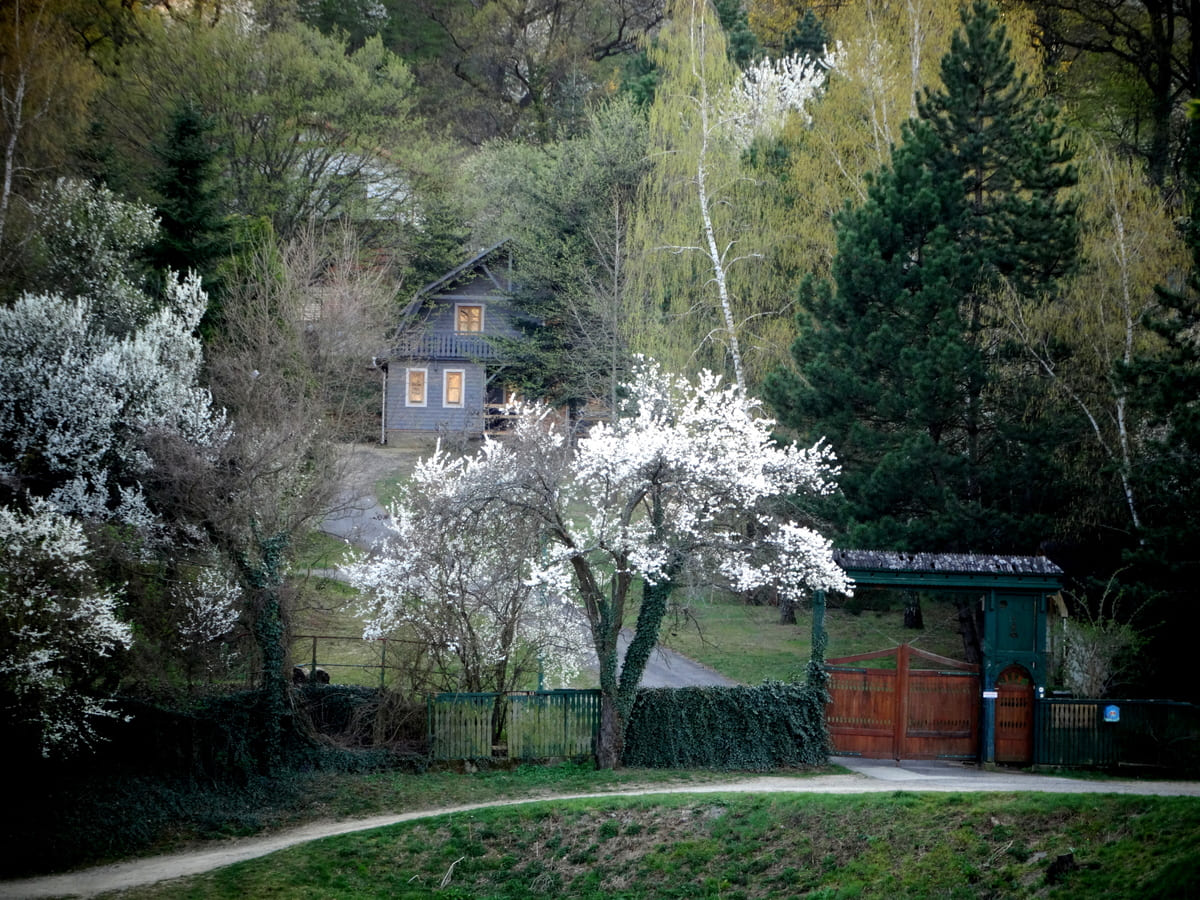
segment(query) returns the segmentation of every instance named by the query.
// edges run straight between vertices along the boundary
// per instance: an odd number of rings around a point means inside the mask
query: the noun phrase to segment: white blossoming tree
[[[81,524],[44,500],[34,500],[28,513],[0,505],[0,662],[0,714],[9,725],[5,740],[37,748],[45,756],[62,753],[87,745],[94,737],[93,719],[114,714],[94,690],[102,675],[104,659],[131,645],[131,628],[117,617],[117,595],[98,586],[88,560],[88,546]]]
[[[168,304],[150,315],[143,325],[124,337],[115,337],[103,328],[97,311],[89,298],[67,299],[58,294],[25,294],[12,307],[0,309],[0,482],[18,497],[25,494],[49,498],[58,509],[84,518],[119,522],[137,527],[150,527],[154,521],[139,482],[154,465],[147,451],[147,438],[159,432],[172,432],[194,447],[217,447],[229,434],[223,414],[212,406],[209,393],[198,385],[202,353],[194,330],[208,300],[195,277],[171,283]]]
[[[823,494],[833,490],[836,470],[830,449],[820,444],[808,449],[779,446],[770,435],[771,421],[761,417],[739,389],[723,386],[716,376],[704,373],[696,384],[664,374],[654,365],[642,364],[626,387],[627,401],[619,416],[575,442],[557,416],[541,404],[521,408],[512,436],[486,442],[478,455],[458,460],[439,455],[427,465],[418,483],[438,485],[438,505],[450,528],[459,516],[497,516],[499,521],[516,521],[539,535],[537,556],[526,550],[531,580],[550,597],[573,597],[587,624],[600,666],[602,724],[598,760],[602,768],[620,765],[626,725],[646,662],[656,643],[671,591],[685,571],[742,589],[769,583],[798,596],[816,590],[850,590],[826,540],[812,530],[773,517],[774,500],[782,495]],[[633,637],[622,660],[617,641],[635,585],[642,585],[642,597]],[[462,552],[489,552],[477,545]]]
[[[365,599],[366,638],[399,637],[422,648],[407,670],[406,677],[414,689],[502,692],[522,688],[539,669],[555,683],[566,684],[579,672],[588,644],[586,626],[567,596],[543,588],[532,579],[540,552],[541,528],[510,506],[465,504],[460,477],[465,463],[440,451],[418,465],[403,498],[392,506],[392,534],[373,556],[359,558],[348,570],[350,580]]]

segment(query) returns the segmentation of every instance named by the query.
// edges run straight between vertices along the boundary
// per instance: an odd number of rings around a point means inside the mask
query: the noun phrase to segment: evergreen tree
[[[740,0],[713,0],[713,5],[722,28],[725,32],[727,53],[731,60],[743,69],[762,52],[756,36],[749,26],[746,11]]]
[[[212,140],[212,123],[194,104],[182,103],[173,112],[165,140],[156,152],[162,166],[157,181],[160,198],[157,207],[161,228],[160,237],[150,252],[155,268],[183,273],[193,269],[200,275],[211,295],[214,286],[217,263],[229,252],[228,223],[223,214],[224,205],[218,193],[216,164],[218,151]]]
[[[801,55],[814,60],[819,60],[825,55],[830,39],[822,21],[814,13],[812,9],[807,9],[784,39],[782,56]]]
[[[931,550],[1031,549],[1038,526],[1038,503],[1047,499],[1036,435],[1024,430],[1011,409],[1024,406],[1020,382],[1001,385],[1000,348],[990,343],[985,313],[987,293],[1002,279],[1019,292],[1052,290],[1053,282],[1070,264],[1076,239],[1072,211],[1060,192],[1075,180],[1053,113],[1015,72],[1008,39],[994,7],[976,1],[942,62],[943,89],[925,94],[891,161],[870,183],[866,203],[840,214],[832,283],[809,283],[801,293],[806,307],[792,352],[799,371],[776,371],[765,389],[783,424],[805,435],[827,435],[843,461],[844,520],[852,544]]]

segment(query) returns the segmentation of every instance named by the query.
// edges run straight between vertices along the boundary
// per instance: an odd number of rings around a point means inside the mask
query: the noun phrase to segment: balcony
[[[440,333],[402,336],[395,348],[395,356],[429,360],[485,360],[496,359],[499,355],[497,348],[492,345],[482,333]]]

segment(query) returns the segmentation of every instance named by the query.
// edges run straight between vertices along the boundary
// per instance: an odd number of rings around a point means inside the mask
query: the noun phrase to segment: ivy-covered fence
[[[757,687],[695,687],[676,689],[640,689],[626,733],[624,761],[627,766],[661,768],[707,768],[760,771],[797,766],[826,764],[829,750],[823,712],[826,695],[822,685],[769,682]]]

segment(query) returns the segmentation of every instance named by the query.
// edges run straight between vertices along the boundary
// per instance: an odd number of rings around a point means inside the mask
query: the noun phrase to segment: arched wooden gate
[[[884,759],[978,759],[980,698],[978,666],[946,658],[903,644],[893,649],[827,660],[831,702],[826,708],[826,719],[834,749],[837,754]],[[895,657],[895,668],[855,667],[854,663],[885,659]],[[925,668],[913,667],[914,659]]]
[[[996,686],[995,747],[995,762],[1026,765],[1033,761],[1034,688],[1029,672],[1021,666],[1013,665],[1006,668],[998,677]]]

